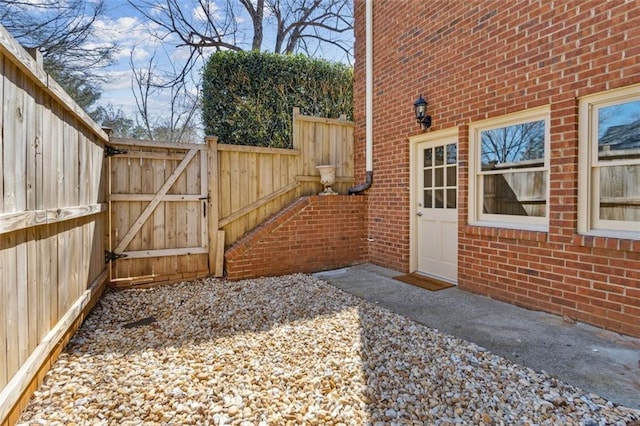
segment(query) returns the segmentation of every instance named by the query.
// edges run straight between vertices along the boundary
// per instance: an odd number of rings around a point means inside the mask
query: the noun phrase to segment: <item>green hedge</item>
[[[203,72],[202,108],[206,134],[218,136],[221,143],[258,146],[291,147],[291,131],[292,109],[298,106],[303,114],[337,119],[343,113],[351,120],[353,112],[353,70],[344,64],[309,58],[302,55],[284,55],[252,51],[248,52],[217,52],[209,58]]]

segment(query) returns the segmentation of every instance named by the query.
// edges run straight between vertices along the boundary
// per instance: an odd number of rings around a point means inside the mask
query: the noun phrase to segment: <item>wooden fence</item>
[[[336,183],[332,187],[337,193],[346,194],[348,189],[354,182],[354,169],[353,148],[354,122],[342,119],[328,119],[301,115],[298,109],[293,110],[293,149],[281,149],[217,144],[214,138],[211,142],[210,154],[215,158],[218,194],[219,206],[219,228],[224,231],[225,243],[228,247],[253,228],[300,196],[315,194],[323,190],[316,166],[328,164],[336,165]]]
[[[42,378],[48,364],[56,358],[64,344],[102,291],[107,278],[104,256],[105,238],[107,227],[105,175],[103,165],[104,144],[108,137],[41,68],[41,57],[32,58],[0,25],[0,96],[2,103],[0,143],[0,320],[0,426],[16,422],[23,404]]]
[[[0,140],[0,302],[0,426],[14,425],[29,397],[105,288],[106,281],[122,286],[174,281],[212,274],[222,275],[223,249],[298,197],[322,191],[317,165],[336,165],[336,191],[344,194],[353,183],[353,121],[304,117],[295,109],[293,117],[293,150],[220,145],[215,138],[208,138],[206,144],[170,144],[146,141],[109,140],[108,136],[43,70],[37,53],[33,59],[0,25],[0,97],[3,101]],[[112,157],[107,146],[121,151]],[[108,257],[126,256],[108,264]]]
[[[315,194],[323,190],[316,166],[328,164],[336,165],[336,183],[332,188],[343,195],[353,183],[353,122],[304,116],[293,110],[293,149],[283,149],[219,144],[216,137],[207,138],[207,144],[176,144],[119,139],[112,139],[110,144],[120,152],[109,158],[109,204],[110,232],[109,249],[118,259],[110,265],[110,283],[118,287],[142,287],[212,275],[222,276],[224,249],[300,196]]]

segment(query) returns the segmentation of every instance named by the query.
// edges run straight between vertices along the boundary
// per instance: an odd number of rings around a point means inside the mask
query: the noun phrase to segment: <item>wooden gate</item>
[[[207,216],[213,210],[209,202],[207,144],[164,143],[151,141],[112,139],[111,144],[115,150],[110,150],[108,159],[110,175],[109,186],[109,219],[110,233],[108,259],[110,263],[110,281],[113,286],[120,287],[141,286],[192,279],[209,275],[209,241]]]

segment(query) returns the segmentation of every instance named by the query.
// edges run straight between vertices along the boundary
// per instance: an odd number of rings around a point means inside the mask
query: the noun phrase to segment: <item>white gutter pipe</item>
[[[366,50],[365,71],[366,75],[365,100],[365,114],[366,136],[365,146],[366,174],[366,182],[362,184],[349,189],[348,194],[358,194],[368,189],[371,185],[373,181],[373,91],[373,0],[366,0],[366,16],[365,20],[366,28]]]

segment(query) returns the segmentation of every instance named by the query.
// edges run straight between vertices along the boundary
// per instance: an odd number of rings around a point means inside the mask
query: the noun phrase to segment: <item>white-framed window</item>
[[[488,226],[539,231],[548,231],[549,169],[549,107],[545,106],[470,124],[469,189],[469,223],[473,225]]]
[[[578,232],[583,234],[635,239],[640,239],[640,84],[583,97],[579,101],[579,164],[578,209]]]

